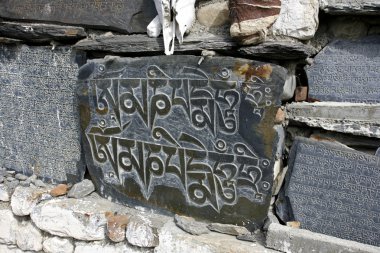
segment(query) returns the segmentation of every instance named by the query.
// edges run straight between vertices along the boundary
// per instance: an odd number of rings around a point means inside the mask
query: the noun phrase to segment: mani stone
[[[72,0],[70,1],[62,0],[0,0],[0,17],[15,20],[36,21],[51,22],[64,24],[83,25],[81,26],[112,30],[130,33],[145,33],[147,25],[152,21],[157,14],[153,1],[141,0]]]
[[[281,7],[281,0],[230,0],[229,3],[231,23],[230,32],[231,36],[235,38],[243,45],[248,45],[257,44],[263,42],[270,26],[275,22],[280,13]]]
[[[371,103],[380,103],[380,94],[379,90],[380,74],[380,36],[370,36],[357,41],[337,40],[329,44],[314,58],[314,62],[312,66],[306,68],[309,82],[309,99],[314,99],[320,101],[354,102],[358,103],[362,102]]]
[[[163,209],[183,215],[226,223],[262,225],[270,205],[274,161],[278,136],[274,128],[274,119],[280,104],[280,99],[286,75],[286,69],[276,65],[236,58],[222,57],[207,58],[198,66],[199,57],[179,55],[175,56],[136,58],[124,58],[110,57],[90,61],[79,70],[80,91],[80,107],[87,166],[97,189],[104,197],[123,203]]]
[[[320,9],[327,13],[332,14],[338,14],[351,15],[355,14],[362,15],[376,15],[380,14],[380,2],[377,0],[359,0],[361,1],[355,0],[320,0]]]
[[[0,101],[0,166],[28,175],[35,174],[46,180],[57,182],[75,182],[80,180],[84,173],[84,165],[81,152],[80,137],[79,117],[75,95],[78,66],[74,59],[84,56],[71,51],[69,47],[57,47],[54,51],[49,47],[10,46],[0,45],[0,88],[1,92]]]
[[[380,157],[359,152],[336,143],[322,142],[304,138],[298,137],[293,144],[290,153],[289,167],[285,189],[285,195],[292,210],[290,220],[300,222],[301,228],[320,233],[376,246],[380,246]]]

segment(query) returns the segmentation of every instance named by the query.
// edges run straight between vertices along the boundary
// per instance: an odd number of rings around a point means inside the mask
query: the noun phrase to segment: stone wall
[[[195,248],[202,252],[271,252],[271,248],[285,252],[330,252],[348,242],[347,251],[377,252],[380,233],[380,150],[380,6],[377,1],[289,0],[213,0],[179,1],[175,6],[168,1],[98,1],[0,0],[0,168],[0,227],[0,252],[192,252]],[[298,228],[310,230],[311,236],[329,236],[306,245],[298,242],[311,239],[299,235]],[[222,226],[222,232],[229,231],[233,236],[218,234],[220,222],[239,226]],[[268,232],[268,248],[264,248],[264,235]],[[325,246],[334,242],[334,237],[339,238],[337,245]],[[290,240],[283,234],[295,236],[298,240]],[[217,240],[226,240],[231,243],[222,244]]]

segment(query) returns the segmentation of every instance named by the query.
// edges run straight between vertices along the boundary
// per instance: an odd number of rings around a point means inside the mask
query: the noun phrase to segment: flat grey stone
[[[34,186],[41,187],[46,187],[46,185],[42,180],[38,179],[36,180],[35,180],[34,184],[36,185]]]
[[[320,0],[320,9],[327,13],[332,14],[336,14],[355,15],[359,14],[360,15],[376,15],[380,13],[380,2],[377,0],[359,0],[361,1],[353,0]]]
[[[249,234],[250,232],[247,228],[240,226],[233,225],[229,224],[213,223],[212,223],[207,226],[209,230],[220,233],[237,236],[242,235]]]
[[[144,217],[140,216],[132,216],[128,223],[125,236],[129,243],[135,246],[142,247],[147,247],[149,248],[158,246],[159,242],[159,238],[158,231],[157,227],[153,226],[149,220]]]
[[[285,252],[309,253],[312,252],[325,253],[338,252],[347,253],[351,252],[360,253],[376,253],[380,252],[380,247],[371,246],[352,241],[345,240],[334,237],[316,233],[302,229],[297,229],[274,223],[272,223],[269,227],[267,234],[266,247]]]
[[[175,215],[174,218],[175,224],[180,228],[186,232],[187,232],[193,235],[198,235],[210,233],[210,231],[207,227],[207,224],[205,223],[194,221],[196,220],[190,217]]]
[[[83,38],[87,35],[84,28],[82,27],[66,26],[50,24],[23,23],[16,22],[0,22],[0,35],[6,36],[12,38],[41,43],[41,42],[60,41],[73,41],[78,40]]]
[[[70,47],[56,46],[52,51],[52,47],[17,45],[8,45],[0,44],[0,68],[2,72],[0,79],[1,94],[0,99],[0,113],[4,123],[1,129],[2,136],[7,136],[1,141],[0,149],[7,152],[0,152],[0,166],[25,174],[37,173],[39,177],[47,181],[62,182],[76,182],[82,179],[84,174],[84,164],[82,160],[80,138],[79,113],[73,109],[77,104],[75,100],[76,79],[78,68],[78,63],[84,61],[84,54],[72,51]],[[20,6],[24,9],[27,5],[24,1],[19,1]],[[1,1],[0,9],[5,7],[7,1]],[[22,117],[22,121],[16,120]]]
[[[28,179],[28,176],[18,173],[15,175],[15,178],[21,181],[24,181]]]
[[[95,187],[91,180],[86,179],[82,181],[73,185],[73,186],[69,191],[67,194],[68,197],[73,198],[78,198],[76,199],[82,198],[90,194],[95,191]]]
[[[249,233],[249,234],[238,235],[236,238],[239,240],[252,242],[256,242],[257,240],[255,236],[253,234]]]
[[[293,103],[286,106],[287,117],[292,125],[301,123],[311,127],[316,127],[331,131],[353,134],[356,135],[380,138],[380,121],[378,120],[380,117],[380,104],[346,103],[323,102],[318,102],[314,103]]]

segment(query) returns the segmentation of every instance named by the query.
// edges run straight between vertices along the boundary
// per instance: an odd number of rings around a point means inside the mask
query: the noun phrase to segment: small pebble
[[[42,181],[38,179],[39,180],[35,180],[34,184],[38,187],[46,187],[45,183]]]
[[[26,187],[29,187],[30,186],[30,182],[24,181],[20,181],[19,185]]]
[[[17,173],[15,171],[9,170],[10,171],[6,171],[6,176],[13,176]]]
[[[15,175],[15,178],[21,181],[24,181],[28,179],[28,176],[27,176],[19,173]]]
[[[13,177],[7,177],[7,181],[11,182],[17,180]]]
[[[34,173],[33,175],[28,178],[30,181],[30,182],[34,183],[36,181],[37,177]]]
[[[0,176],[0,183],[4,182],[4,177],[2,176]]]

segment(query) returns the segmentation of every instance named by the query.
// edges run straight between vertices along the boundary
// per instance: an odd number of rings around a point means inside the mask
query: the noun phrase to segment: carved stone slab
[[[325,143],[299,137],[294,143],[290,153],[289,178],[285,193],[289,200],[293,211],[293,219],[300,222],[302,228],[317,232],[363,243],[380,246],[380,157],[370,155],[355,151],[339,144]]]
[[[84,173],[84,164],[81,153],[80,138],[79,115],[75,98],[76,78],[78,66],[75,62],[75,53],[70,51],[70,48],[60,47],[53,51],[48,47],[6,46],[0,44],[0,166],[27,174],[34,173],[48,180],[59,182],[75,182],[81,179]]]
[[[157,14],[153,1],[147,0],[72,0],[64,0],[0,0],[0,17],[9,19],[42,21],[81,25],[91,27],[103,28],[130,33],[146,32],[146,28],[149,23]]]
[[[87,165],[97,188],[103,196],[125,203],[141,205],[226,223],[248,224],[252,222],[261,225],[267,214],[271,196],[275,147],[277,135],[273,128],[275,115],[280,104],[280,97],[286,74],[285,69],[275,65],[227,57],[206,59],[198,66],[199,56],[182,56],[135,58],[120,58],[110,57],[103,60],[90,61],[80,69],[79,75],[82,85],[80,92],[80,106]]]
[[[326,46],[314,59],[314,63],[311,67],[307,68],[307,72],[309,81],[309,98],[316,99],[322,101],[336,101],[357,102],[380,103],[380,98],[379,85],[380,79],[380,36],[366,37],[360,41],[347,41],[341,40],[335,41]]]

